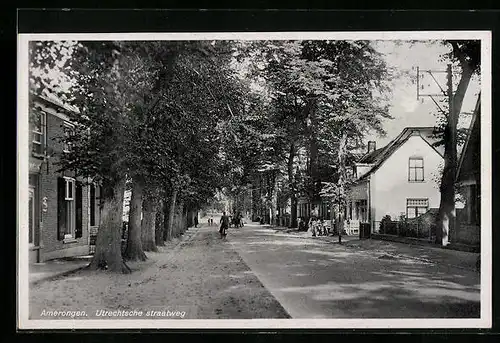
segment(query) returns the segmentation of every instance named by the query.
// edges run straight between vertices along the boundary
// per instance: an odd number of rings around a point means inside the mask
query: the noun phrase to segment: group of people
[[[314,237],[319,236],[328,236],[331,232],[331,228],[327,221],[314,215],[312,215],[307,223],[303,218],[299,218],[298,227],[299,225],[299,231],[307,231],[310,235]]]
[[[207,220],[207,222],[209,226],[213,226],[214,224],[214,220],[212,216],[210,216]]]
[[[221,235],[221,238],[225,238],[227,235],[227,230],[231,225],[235,227],[243,227],[243,215],[239,211],[234,217],[230,215],[227,215],[225,211],[224,211],[222,216],[220,220],[220,227],[219,231]],[[212,222],[213,224],[213,220],[212,218]]]

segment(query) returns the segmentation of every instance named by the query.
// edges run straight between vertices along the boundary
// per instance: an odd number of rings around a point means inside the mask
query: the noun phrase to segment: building
[[[384,147],[377,149],[374,141],[369,142],[367,152],[355,165],[352,172],[353,181],[348,193],[348,205],[346,211],[346,231],[357,231],[362,223],[370,223],[372,233],[379,233],[381,220],[385,217],[390,215],[391,220],[410,219],[418,217],[427,212],[432,208],[438,208],[440,200],[439,182],[439,168],[443,161],[443,154],[442,150],[433,146],[434,140],[432,127],[406,127],[397,137]]]
[[[456,181],[458,188],[458,192],[462,200],[463,206],[457,206],[456,234],[452,234],[452,242],[478,246],[480,242],[481,202],[481,192],[480,167],[481,163],[480,154],[480,99],[478,99],[471,121],[470,128],[458,164]]]
[[[30,143],[31,149],[29,161],[29,263],[40,262],[55,258],[89,254],[89,232],[91,228],[97,229],[99,222],[99,187],[93,186],[87,186],[84,180],[75,177],[75,173],[70,171],[58,172],[59,167],[57,163],[60,155],[70,151],[72,147],[59,141],[59,137],[71,134],[74,125],[70,122],[68,114],[75,109],[61,103],[56,99],[35,94],[31,94],[32,100],[30,107]]]

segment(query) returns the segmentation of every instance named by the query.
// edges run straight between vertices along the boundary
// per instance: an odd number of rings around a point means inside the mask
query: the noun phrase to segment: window
[[[409,167],[408,180],[411,182],[423,182],[424,180],[424,169],[423,158],[417,157],[411,157],[409,160]]]
[[[37,110],[33,111],[33,119],[32,142],[32,149],[33,153],[38,154],[44,154],[45,144],[46,120],[46,116],[44,112]]]
[[[66,241],[81,237],[82,235],[82,186],[80,182],[76,182],[73,178],[63,177],[58,179],[58,239]]]
[[[407,218],[415,218],[427,212],[429,206],[428,199],[407,199],[407,210],[406,212]]]
[[[64,130],[64,134],[63,151],[66,152],[70,152],[72,147],[72,146],[71,142],[68,141],[71,136],[73,135],[74,131],[73,132],[74,129],[72,125],[68,123],[64,123],[63,130]]]

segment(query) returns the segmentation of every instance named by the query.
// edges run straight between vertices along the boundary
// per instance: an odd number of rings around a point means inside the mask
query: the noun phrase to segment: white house
[[[368,143],[368,152],[358,161],[353,171],[354,182],[349,191],[349,204],[346,215],[349,223],[347,227],[348,231],[357,231],[360,223],[370,223],[372,233],[378,232],[380,222],[384,216],[390,215],[392,220],[398,220],[403,214],[407,218],[415,218],[433,208],[438,208],[440,200],[439,183],[439,169],[443,162],[443,150],[432,145],[436,140],[433,136],[433,127],[407,127],[392,141],[385,147],[377,149],[373,141]]]

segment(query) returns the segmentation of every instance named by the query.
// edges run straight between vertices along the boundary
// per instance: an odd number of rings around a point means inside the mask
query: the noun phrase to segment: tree
[[[370,43],[365,41],[287,41],[258,43],[257,48],[261,58],[256,64],[256,73],[263,69],[271,99],[268,112],[272,129],[271,154],[275,160],[285,162],[292,207],[292,215],[296,210],[296,196],[301,191],[306,194],[312,203],[318,203],[327,192],[321,192],[325,183],[336,183],[335,192],[341,191],[341,198],[345,201],[346,178],[345,173],[351,151],[360,147],[364,135],[371,130],[382,132],[381,121],[389,117],[384,95],[388,89],[386,82],[390,77],[383,59]],[[296,172],[301,169],[297,154],[301,150],[307,151],[307,161],[303,175],[300,181]],[[292,226],[295,225],[296,218],[292,218]]]
[[[480,72],[480,41],[451,40],[445,42],[453,48],[447,57],[453,61],[457,62],[461,70],[459,81],[455,93],[448,94],[449,100],[449,110],[442,136],[444,144],[444,165],[440,187],[441,197],[439,211],[439,225],[440,229],[436,233],[436,242],[443,245],[448,245],[449,233],[454,232],[455,218],[455,181],[457,169],[457,129],[458,119],[461,112],[463,101],[468,87],[473,74]]]

